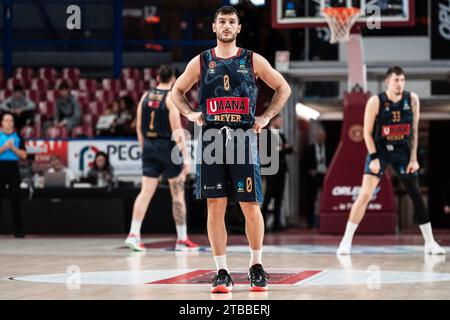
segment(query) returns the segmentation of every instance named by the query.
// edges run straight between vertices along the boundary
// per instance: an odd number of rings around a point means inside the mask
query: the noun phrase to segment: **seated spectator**
[[[50,167],[47,171],[47,173],[53,173],[64,172],[65,174],[65,187],[71,187],[71,183],[75,180],[75,177],[73,173],[68,168],[64,167],[64,166],[61,160],[58,156],[51,156],[50,161]],[[46,183],[44,183],[44,186],[46,186]]]
[[[0,104],[0,113],[7,112],[12,113],[14,117],[14,121],[17,131],[20,132],[21,128],[27,124],[31,124],[32,123],[36,107],[36,104],[27,97],[22,86],[20,85],[15,85],[14,87],[12,96],[8,97],[4,102]]]
[[[119,99],[116,99],[111,105],[110,107],[105,110],[105,111],[100,117],[96,125],[96,136],[114,136],[116,132],[116,127],[119,114]]]
[[[109,159],[107,154],[103,152],[98,152],[95,157],[92,169],[88,173],[87,178],[98,186],[101,187],[110,186],[113,184],[114,176],[113,169],[109,162]]]
[[[124,96],[119,99],[119,108],[120,106],[119,116],[117,120],[116,129],[116,136],[126,136],[135,135],[135,126],[133,129],[133,123],[135,123],[134,119],[135,117],[132,111],[134,107],[134,103],[133,99],[129,96]]]
[[[79,126],[81,123],[81,109],[76,97],[70,92],[70,88],[67,82],[63,81],[59,87],[59,97],[56,103],[56,114],[55,116],[58,126],[65,126],[69,132],[75,127]]]

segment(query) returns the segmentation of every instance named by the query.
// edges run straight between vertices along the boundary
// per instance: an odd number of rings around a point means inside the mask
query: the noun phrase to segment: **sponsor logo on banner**
[[[336,186],[332,189],[331,193],[333,197],[351,197],[351,201],[355,201],[357,198],[361,190],[361,186]],[[368,206],[368,210],[382,210],[382,204],[377,202],[377,197],[381,189],[379,185],[373,192],[371,202]],[[353,202],[341,202],[332,207],[333,210],[338,211],[346,211],[352,209]]]
[[[335,197],[349,196],[352,197],[352,200],[356,200],[360,192],[361,188],[360,186],[335,186],[332,190],[332,195]],[[376,201],[378,193],[380,192],[381,188],[378,186],[374,191],[372,195],[372,201]]]
[[[26,140],[25,144],[27,153],[34,156],[35,163],[37,163],[44,166],[50,164],[50,156],[56,156],[60,158],[63,164],[63,165],[67,166],[68,162],[67,159],[68,141],[64,140]]]
[[[439,20],[439,35],[444,39],[448,41],[450,41],[450,0],[445,0],[447,1],[441,1],[441,3],[439,3],[439,14],[438,12]]]
[[[207,114],[211,115],[224,114],[249,114],[249,103],[250,99],[247,97],[224,97],[218,98],[207,99],[206,104],[207,102]]]
[[[74,174],[85,175],[92,166],[96,153],[102,151],[108,155],[110,163],[113,168],[116,175],[121,175],[138,176],[142,174],[141,154],[141,150],[137,141],[127,140],[78,140],[69,142],[68,150],[69,168]]]
[[[361,125],[357,124],[351,126],[348,133],[350,140],[354,142],[361,142],[363,139],[363,128]]]

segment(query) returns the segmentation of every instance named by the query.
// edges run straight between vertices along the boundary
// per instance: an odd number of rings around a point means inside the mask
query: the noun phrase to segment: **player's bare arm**
[[[142,105],[143,101],[147,94],[146,92],[141,98],[139,103],[138,104],[136,114],[136,131],[138,139],[139,144],[141,149],[143,149],[144,143],[144,138],[141,131],[141,127],[142,111]]]
[[[195,83],[199,81],[200,77],[200,56],[198,55],[189,62],[184,72],[176,81],[169,95],[172,100],[174,104],[183,115],[187,117],[190,121],[195,122],[199,125],[204,125],[204,120],[201,112],[194,112],[191,108],[187,102],[185,97],[185,93],[190,90]]]
[[[166,98],[166,105],[168,109],[169,113],[169,123],[172,131],[173,137],[178,147],[182,153],[185,166],[184,170],[186,174],[189,170],[188,166],[190,162],[190,158],[186,146],[186,139],[182,125],[181,120],[180,113],[178,109],[170,98],[170,94]]]
[[[412,173],[416,172],[419,168],[419,164],[417,160],[418,135],[418,131],[420,112],[420,101],[418,95],[415,93],[411,92],[411,106],[413,114],[412,135],[411,133],[410,148],[411,150],[409,163],[407,167],[407,173]]]
[[[363,133],[365,143],[369,154],[372,154],[377,152],[375,144],[373,137],[373,131],[377,115],[378,115],[379,105],[380,102],[378,96],[374,95],[375,96],[370,97],[366,104],[364,116],[364,120]],[[374,173],[378,173],[380,169],[380,164],[379,159],[375,159],[371,161],[369,166],[370,170]]]
[[[289,85],[282,75],[270,65],[270,64],[265,58],[258,54],[254,53],[253,58],[255,76],[259,78],[275,91],[271,103],[265,112],[260,116],[255,118],[255,125],[254,129],[256,133],[260,133],[262,129],[268,124],[271,119],[283,109],[291,93],[291,89]]]

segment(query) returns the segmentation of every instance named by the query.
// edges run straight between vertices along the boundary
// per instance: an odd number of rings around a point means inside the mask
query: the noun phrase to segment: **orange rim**
[[[350,17],[359,13],[360,9],[353,7],[329,7],[322,9],[322,12],[327,15],[333,17],[338,17],[342,19],[346,19]]]

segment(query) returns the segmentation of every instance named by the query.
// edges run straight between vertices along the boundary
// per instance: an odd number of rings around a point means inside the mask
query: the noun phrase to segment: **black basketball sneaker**
[[[227,270],[221,269],[217,272],[217,275],[213,278],[213,282],[211,288],[211,293],[228,293],[232,291],[232,287],[234,284],[230,275]]]
[[[249,270],[248,278],[250,281],[250,291],[260,292],[261,291],[267,291],[268,289],[268,284],[267,279],[271,277],[265,272],[261,264],[254,264]]]

